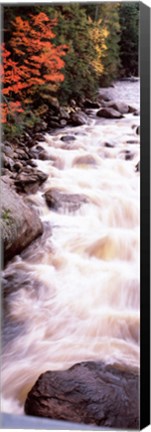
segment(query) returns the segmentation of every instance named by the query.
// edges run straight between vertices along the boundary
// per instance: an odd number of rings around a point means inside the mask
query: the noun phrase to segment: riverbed
[[[37,193],[29,196],[29,200],[37,210],[44,225],[44,234],[25,250],[22,254],[17,256],[7,265],[3,276],[12,282],[12,289],[7,296],[5,310],[6,317],[2,363],[2,411],[23,414],[25,400],[28,392],[41,373],[50,370],[58,370],[65,369],[78,362],[86,360],[101,360],[109,364],[123,365],[127,368],[139,369],[139,338],[140,250],[139,242],[140,226],[140,173],[135,169],[140,157],[140,141],[135,129],[140,123],[140,115],[126,114],[120,119],[103,119],[96,116],[96,110],[92,110],[87,125],[75,127],[66,127],[51,134],[45,134],[43,141],[38,144],[48,153],[48,160],[35,160],[39,169],[48,174],[48,179]],[[118,81],[112,88],[99,90],[111,98],[125,102],[139,110],[140,105],[139,94],[139,82]],[[77,194],[78,206],[71,206],[64,200],[57,209],[49,208],[43,195],[52,188],[65,195]],[[69,142],[61,139],[69,135],[73,137]]]

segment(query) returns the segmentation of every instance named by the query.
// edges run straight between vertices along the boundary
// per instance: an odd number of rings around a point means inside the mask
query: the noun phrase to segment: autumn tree
[[[20,93],[24,87],[25,84],[21,82],[21,73],[16,62],[14,62],[11,58],[11,54],[6,48],[4,43],[3,43],[1,48],[2,54],[2,63],[0,66],[0,70],[1,80],[4,84],[3,88],[2,89],[2,97],[3,101],[1,104],[1,113],[2,123],[6,123],[8,115],[14,115],[14,113],[21,112],[23,111],[20,101],[15,99],[14,95],[17,95],[17,99]]]
[[[104,66],[103,61],[106,55],[107,45],[106,43],[108,35],[108,31],[106,27],[104,25],[101,19],[93,21],[92,18],[89,17],[90,30],[89,31],[91,40],[93,41],[93,47],[95,55],[93,60],[92,61],[92,65],[97,75],[98,80],[100,79],[104,72]]]
[[[20,111],[28,106],[34,107],[39,90],[45,90],[45,86],[56,85],[64,80],[64,76],[61,70],[64,66],[64,62],[62,58],[65,54],[67,47],[62,45],[56,46],[50,41],[56,37],[53,31],[53,28],[56,24],[56,20],[50,20],[45,13],[41,12],[37,15],[30,15],[26,20],[19,16],[13,21],[13,31],[11,39],[9,42],[11,52],[6,49],[5,44],[3,46],[3,53],[2,76],[3,85],[2,94],[4,99],[3,102],[3,121],[7,121],[7,114],[13,114],[14,111]]]

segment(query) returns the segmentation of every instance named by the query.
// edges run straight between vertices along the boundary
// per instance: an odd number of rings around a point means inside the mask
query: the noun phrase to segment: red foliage
[[[12,53],[7,50],[4,43],[2,46],[2,58],[3,62],[1,66],[1,80],[3,84],[2,93],[4,97],[4,104],[2,104],[2,121],[6,122],[8,112],[14,113],[17,112],[21,112],[21,103],[23,105],[29,94],[34,94],[35,88],[49,82],[54,83],[58,83],[64,80],[64,76],[61,70],[64,65],[62,58],[65,54],[65,50],[68,47],[64,45],[56,46],[50,42],[55,36],[52,30],[56,24],[56,20],[50,20],[45,13],[42,12],[35,16],[30,14],[29,20],[25,20],[18,16],[13,23],[14,29],[10,43]]]
[[[14,24],[15,28],[11,42],[11,45],[16,56],[22,72],[22,79],[25,79],[27,88],[30,88],[34,85],[41,85],[48,81],[57,83],[63,81],[64,77],[60,71],[64,65],[62,58],[65,54],[64,50],[67,46],[56,46],[51,43],[51,41],[55,36],[52,29],[56,23],[56,20],[50,20],[45,13],[42,12],[35,16],[31,14],[30,21],[24,20],[20,17],[16,17]]]

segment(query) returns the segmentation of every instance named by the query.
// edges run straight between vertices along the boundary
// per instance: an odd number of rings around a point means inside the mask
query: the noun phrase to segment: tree
[[[50,20],[45,13],[41,12],[37,15],[32,15],[26,20],[19,16],[14,19],[13,24],[13,32],[9,44],[11,51],[8,51],[4,43],[2,47],[3,53],[2,75],[3,89],[2,88],[3,102],[2,106],[3,118],[3,123],[8,120],[8,114],[13,117],[13,113],[22,111],[26,109],[26,105],[31,105],[33,107],[38,92],[46,83],[49,84],[59,83],[64,80],[64,76],[61,70],[65,64],[62,58],[65,54],[66,46],[61,45],[57,46],[53,45],[51,41],[56,36],[53,32],[53,28],[56,24],[56,20]]]
[[[89,21],[84,9],[77,3],[62,5],[60,6],[56,5],[55,10],[51,7],[48,9],[50,14],[56,14],[58,22],[56,28],[57,40],[56,38],[57,43],[69,44],[69,49],[65,58],[65,66],[63,70],[65,78],[63,83],[60,85],[59,96],[63,102],[72,98],[79,100],[85,96],[90,97],[94,95],[98,87],[98,81],[97,74],[93,66],[93,61],[96,57],[96,53],[94,49],[94,43],[90,34],[91,23]]]
[[[13,94],[18,96],[23,88],[24,88],[25,84],[21,82],[21,73],[16,62],[13,61],[10,56],[11,54],[6,48],[4,43],[3,42],[1,49],[2,47],[2,63],[0,66],[1,81],[2,81],[4,85],[2,89],[2,93],[3,103],[1,103],[1,113],[2,123],[6,123],[8,115],[14,115],[14,113],[19,112],[23,112],[20,101],[18,100],[14,100]]]
[[[121,69],[121,75],[126,76],[135,75],[133,76],[138,76],[138,49],[139,27],[139,2],[133,3],[123,2],[120,6],[120,18],[121,32],[120,47]]]
[[[64,76],[61,70],[64,66],[64,62],[62,58],[65,54],[65,50],[68,46],[62,45],[56,46],[51,43],[51,39],[55,38],[52,28],[57,24],[55,19],[51,21],[50,20],[45,13],[41,12],[37,15],[30,15],[30,20],[24,20],[20,17],[16,17],[14,24],[14,29],[10,44],[13,49],[13,53],[15,54],[15,58],[21,71],[22,79],[26,84],[26,93],[33,94],[35,90],[35,86],[41,86],[47,82],[54,83],[58,83],[64,81]]]
[[[103,2],[98,4],[83,6],[85,9],[88,16],[90,16],[93,21],[95,26],[97,26],[97,23],[100,22],[100,31],[104,29],[105,33],[105,50],[104,47],[104,43],[100,45],[100,50],[102,50],[102,54],[101,61],[103,67],[102,69],[102,73],[99,80],[100,85],[109,85],[113,79],[117,78],[119,74],[120,61],[119,52],[120,29],[119,14],[119,2],[112,3],[108,2]]]

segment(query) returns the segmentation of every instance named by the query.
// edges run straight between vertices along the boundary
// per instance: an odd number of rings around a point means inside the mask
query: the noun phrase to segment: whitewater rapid
[[[49,156],[49,161],[35,160],[39,169],[48,174],[48,179],[37,193],[29,196],[29,200],[37,210],[44,225],[44,234],[8,264],[3,274],[4,278],[12,280],[12,291],[7,295],[5,332],[2,362],[2,411],[22,414],[25,400],[28,392],[41,373],[50,370],[64,369],[83,360],[102,360],[106,363],[123,365],[127,368],[139,369],[139,324],[140,246],[139,242],[140,230],[140,175],[135,168],[140,156],[140,142],[135,130],[141,119],[131,113],[127,114],[121,119],[103,119],[96,117],[96,109],[89,117],[89,124],[76,127],[66,127],[51,134],[45,134],[43,141],[39,143]],[[101,90],[114,98],[126,102],[139,109],[139,81],[134,83],[126,82],[117,82],[113,88]],[[50,188],[66,194],[79,194],[79,208],[72,211],[64,201],[57,211],[48,208],[44,195]],[[65,143],[60,138],[71,134],[75,139]],[[81,202],[81,194],[87,198],[87,202]],[[125,159],[127,150],[132,158]],[[110,143],[111,147],[105,145]]]

